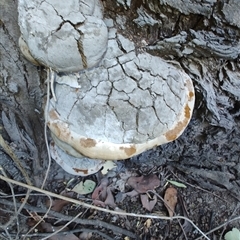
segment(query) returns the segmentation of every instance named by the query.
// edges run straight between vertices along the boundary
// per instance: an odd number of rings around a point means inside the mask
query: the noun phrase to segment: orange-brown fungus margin
[[[58,138],[61,134],[61,130],[62,131],[59,127],[57,123],[52,123],[52,127],[50,127],[55,129],[54,133]]]
[[[134,154],[135,152],[136,154],[136,148],[133,146],[129,147],[120,147],[120,150],[124,150],[128,157],[129,156],[130,156]]]
[[[191,101],[194,96],[194,92],[189,92],[189,101]]]
[[[76,173],[81,172],[84,174],[88,174],[88,170],[84,170],[76,168],[73,168],[73,169]]]
[[[58,120],[59,119],[58,115],[55,110],[52,109],[49,113],[50,119],[53,120]]]
[[[95,140],[90,138],[85,138],[87,139],[80,139],[80,143],[83,147],[88,148],[90,148],[96,146],[96,141]]]
[[[179,135],[179,134],[187,125],[190,118],[190,109],[188,105],[186,105],[184,110],[185,112],[185,117],[183,121],[179,122],[178,123],[175,128],[169,131],[165,134],[165,136],[168,141],[172,141],[176,139]]]

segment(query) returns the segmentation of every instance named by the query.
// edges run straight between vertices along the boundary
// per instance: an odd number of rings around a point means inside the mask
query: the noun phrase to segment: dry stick
[[[11,235],[9,234],[7,239],[5,236],[3,236],[2,232],[1,234],[0,234],[3,239],[6,240],[4,239],[8,240],[11,239]],[[1,240],[2,240],[2,239],[1,238]]]
[[[8,182],[8,184],[11,190],[12,194],[13,202],[14,202],[15,214],[17,220],[18,232],[19,234],[19,224],[18,217],[16,213],[17,213],[16,202],[16,200],[13,188],[11,183]],[[7,224],[0,226],[5,232],[9,238],[11,240],[12,240],[12,239],[7,229]],[[1,168],[0,170],[1,170],[3,175],[6,177],[7,177],[5,172],[1,167],[0,165],[0,167]]]
[[[51,210],[52,204],[53,203],[52,198],[48,195],[44,195],[47,196],[49,198],[50,202],[49,206],[43,217],[41,217],[41,219],[27,232],[24,237],[23,240],[25,240],[27,236],[28,236],[30,232],[34,230],[44,219],[45,218],[47,218],[47,216],[50,210]]]
[[[77,229],[70,230],[68,231],[64,231],[57,233],[58,238],[62,236],[65,236],[74,233],[84,232],[91,233],[95,233],[103,237],[104,240],[111,240],[114,238],[110,237],[104,233],[103,233],[98,230],[93,229],[89,228],[85,229],[87,228],[79,228]],[[28,237],[45,237],[49,236],[49,233],[32,233],[34,234],[29,234]],[[9,235],[14,236],[17,234],[12,233]],[[5,239],[8,240],[10,239]]]
[[[240,202],[239,202],[232,213],[230,217],[231,219],[233,216],[233,214],[234,216],[236,212],[240,205]],[[223,240],[222,239],[223,234],[226,229],[227,225],[226,227],[226,224],[222,231],[220,235],[220,236],[219,240]]]
[[[0,175],[0,179],[11,182],[11,183],[16,184],[23,187],[28,188],[34,191],[40,192],[50,196],[58,198],[64,200],[80,205],[84,207],[90,208],[104,212],[111,213],[111,214],[129,216],[136,217],[149,218],[156,219],[169,220],[180,219],[184,219],[190,222],[206,239],[210,240],[191,220],[183,216],[176,216],[170,217],[154,215],[150,215],[146,214],[146,215],[141,214],[129,213],[122,212],[118,212],[95,206],[93,206],[91,205],[78,200],[63,196],[38,188],[34,186],[28,186],[28,185],[5,177]]]
[[[7,231],[7,227],[12,224],[12,223],[16,218],[17,220],[17,225],[19,229],[18,218],[18,216],[22,210],[24,206],[27,202],[28,199],[30,195],[31,190],[29,189],[28,188],[26,195],[25,193],[25,197],[19,208],[14,216],[12,217],[11,218],[3,227],[4,227],[5,231]],[[0,165],[0,170],[3,171],[4,171],[1,167]],[[16,201],[13,202],[16,204]],[[9,181],[8,183],[10,183]]]
[[[0,144],[6,153],[9,155],[16,165],[21,172],[25,179],[28,185],[34,185],[31,182],[31,181],[27,173],[22,166],[20,161],[13,151],[7,144],[3,138],[1,134],[0,135]]]
[[[240,220],[240,216],[237,217],[232,219],[231,219],[224,223],[220,225],[206,233],[206,235],[208,235],[214,232],[215,231],[216,231],[228,224],[229,224],[234,221]],[[199,238],[195,239],[195,240],[199,240],[203,237],[197,237]]]
[[[31,180],[30,179],[27,173],[22,166],[22,165],[20,161],[13,151],[8,145],[3,138],[1,134],[0,135],[0,144],[6,153],[9,155],[16,165],[21,172],[25,179],[28,185],[32,186]],[[22,203],[17,212],[15,216],[10,219],[6,225],[5,223],[5,228],[11,224],[17,217],[26,203],[29,197],[31,190],[28,188],[26,195],[23,202]]]
[[[81,212],[79,213],[72,219],[63,226],[56,231],[46,237],[40,240],[45,240],[55,235],[65,228],[71,223],[75,221],[74,220],[78,218],[82,213]]]
[[[83,219],[79,218],[74,220],[75,223],[85,225],[89,225],[98,226],[104,228],[109,229],[114,233],[125,235],[131,238],[136,238],[135,234],[127,230],[123,229],[119,227],[103,221],[96,219],[97,220],[89,219]],[[51,210],[49,213],[52,217],[63,219],[63,221],[71,221],[72,217],[73,216],[66,216],[61,213],[56,212]],[[40,208],[29,205],[24,205],[25,209],[26,209],[40,213],[44,213],[48,210],[45,208]],[[9,200],[1,199],[0,197],[0,203],[6,205],[11,206],[12,204],[12,202],[7,201]],[[17,203],[17,205],[20,205],[20,203]]]
[[[198,186],[193,185],[187,182],[180,179],[176,174],[171,171],[170,171],[180,182],[185,183],[185,184],[197,189],[201,190],[202,191],[210,194],[227,203],[229,203],[227,200],[223,199],[219,196],[216,194],[205,189]]]
[[[18,229],[17,233],[18,231],[17,237],[20,231],[19,226],[19,221],[17,211],[16,198],[12,184],[9,181],[8,184],[10,188],[12,194],[12,198],[13,200],[15,213],[17,224],[17,231]],[[4,170],[0,164],[0,169],[2,173],[6,178],[7,176]],[[10,221],[1,227],[4,229],[7,229],[7,226],[9,226],[9,223]]]
[[[45,113],[44,132],[44,137],[47,150],[48,160],[48,166],[46,172],[45,177],[42,184],[41,189],[43,189],[45,184],[50,170],[51,162],[51,158],[50,151],[48,143],[47,132],[47,123],[49,106],[50,96],[50,80],[52,85],[53,84],[54,78],[55,76],[51,68],[47,70],[47,97],[45,109]]]
[[[54,99],[55,100],[56,98],[53,89],[54,78],[55,76],[51,68],[47,70],[47,97],[45,109],[45,113],[44,132],[44,137],[47,150],[48,162],[48,166],[46,172],[41,188],[42,189],[44,188],[50,169],[51,163],[51,159],[49,147],[48,143],[47,132],[47,114],[49,109],[50,93],[50,81],[51,83],[51,88]],[[51,208],[52,202],[51,198],[48,194],[47,196],[49,197],[50,201],[50,205],[48,210],[45,214],[41,219],[41,220],[36,223],[28,232],[24,238],[25,239],[29,233],[37,227],[44,219],[47,215]]]
[[[174,214],[176,215],[175,210],[174,212],[174,208],[173,210],[169,205],[164,199],[165,198],[163,198],[157,193],[155,192],[157,191],[149,190],[148,189],[147,193],[150,192],[157,196],[165,205],[165,207],[166,205],[168,209],[169,208],[173,213]],[[186,240],[187,239],[188,239],[184,230],[182,224],[181,224],[179,219],[177,219],[179,225],[182,230]]]

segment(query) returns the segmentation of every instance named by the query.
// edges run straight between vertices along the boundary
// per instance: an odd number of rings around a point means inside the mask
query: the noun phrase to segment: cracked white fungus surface
[[[134,47],[130,41],[118,34],[116,39],[110,39],[109,47],[106,54],[98,67],[83,71],[78,74],[67,75],[71,82],[62,80],[66,75],[57,75],[55,93],[58,100],[56,104],[52,99],[50,104],[48,125],[55,136],[66,143],[65,149],[72,148],[82,154],[91,158],[96,158],[114,160],[125,159],[158,145],[172,141],[180,136],[190,120],[194,103],[194,90],[191,80],[188,75],[178,68],[158,57],[153,56],[147,53],[135,54]]]
[[[69,1],[49,0],[44,1],[40,0],[31,1],[29,0],[19,0],[18,6],[19,18],[19,25],[22,36],[32,56],[37,62],[58,72],[73,72],[92,67],[98,64],[102,58],[107,48],[108,32],[107,28],[102,18],[100,1],[87,1],[73,0]]]

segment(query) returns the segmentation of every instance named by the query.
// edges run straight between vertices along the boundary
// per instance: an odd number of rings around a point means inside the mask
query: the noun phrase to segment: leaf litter
[[[170,217],[173,217],[175,209],[175,207],[177,203],[177,192],[176,188],[172,187],[170,187],[166,189],[164,196],[164,204],[166,207],[168,211]]]
[[[141,200],[142,208],[145,208],[149,212],[153,211],[157,201],[158,192],[163,190],[156,190],[160,185],[160,180],[156,174],[152,174],[135,176],[137,174],[129,171],[114,174],[110,172],[115,170],[111,170],[104,176],[100,174],[98,179],[99,183],[96,187],[96,177],[95,181],[91,180],[80,181],[71,191],[64,191],[60,194],[67,196],[73,196],[73,189],[75,189],[75,192],[81,195],[88,195],[92,192],[91,196],[92,202],[95,205],[108,208],[109,207],[116,210],[115,221],[120,218],[124,219],[124,224],[127,229],[131,229],[134,227],[132,222],[125,216],[124,217],[117,214],[118,210],[120,212],[125,211],[118,206],[120,202],[122,202],[126,196],[130,197],[131,201],[136,201]],[[166,180],[173,185],[166,189],[164,195],[164,204],[170,217],[174,216],[175,208],[179,198],[179,203],[183,211],[185,217],[188,217],[184,203],[180,201],[181,194],[178,197],[178,191],[174,186],[182,188],[184,188],[184,186],[174,181],[170,181]],[[56,211],[61,211],[68,202],[60,200],[53,200],[53,209]],[[191,226],[188,221],[184,221],[182,228],[185,234],[191,230]],[[89,182],[91,186],[85,194],[83,186]],[[68,239],[75,236],[70,235]],[[87,236],[87,232],[82,232]],[[148,229],[147,224],[144,228]]]

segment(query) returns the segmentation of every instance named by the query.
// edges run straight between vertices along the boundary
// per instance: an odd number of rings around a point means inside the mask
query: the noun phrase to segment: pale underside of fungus
[[[52,45],[52,32],[46,31],[44,36],[48,42],[46,46],[39,45],[41,56],[35,57],[39,53],[34,53],[31,44],[31,36],[26,34],[26,29],[29,25],[28,20],[19,20],[26,25],[21,29],[24,48],[32,54],[28,59],[32,58],[43,64],[60,72],[55,74],[55,93],[57,101],[52,98],[45,113],[47,123],[55,143],[51,143],[51,155],[68,173],[85,176],[97,172],[102,166],[105,160],[120,160],[127,159],[159,145],[173,141],[181,135],[191,119],[195,97],[193,85],[191,79],[179,66],[144,52],[136,54],[135,46],[131,41],[119,34],[114,27],[109,27],[107,35],[99,26],[106,26],[102,20],[100,3],[97,4],[97,14],[89,10],[87,14],[82,10],[78,11],[84,18],[79,26],[76,18],[69,20],[72,12],[64,10],[61,14],[61,9],[50,3],[55,1],[51,0],[38,3],[41,5],[50,4],[56,18],[61,20],[58,31],[62,30],[65,25],[71,21],[71,28],[65,31],[76,32],[71,43],[71,36],[69,46],[80,36],[82,43],[86,36],[90,38],[93,45],[92,49],[83,44],[81,46],[82,50],[77,52],[81,59],[77,59],[76,64],[72,67],[69,58],[64,61],[66,46],[62,46],[64,50],[57,53],[61,55],[56,61],[50,60],[56,50]],[[91,22],[99,23],[96,19],[102,21],[100,25],[96,25],[98,31],[88,24],[88,19],[97,18]],[[82,35],[75,29],[81,27]],[[19,16],[25,17],[30,15],[25,13]],[[46,49],[47,55],[41,55]],[[85,63],[83,55],[88,57]],[[20,0],[22,4],[27,1]],[[71,1],[75,3],[84,1]],[[96,31],[100,32],[96,37]],[[76,73],[68,73],[72,70]]]

